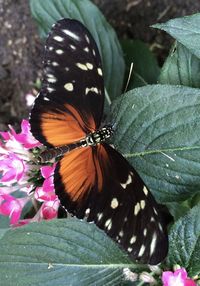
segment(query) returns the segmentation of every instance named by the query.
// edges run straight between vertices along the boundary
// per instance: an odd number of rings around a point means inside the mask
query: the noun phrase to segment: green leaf
[[[169,202],[171,203],[167,203],[166,205],[170,213],[173,217],[175,221],[187,213],[190,209],[188,205],[184,202],[180,203],[181,202]]]
[[[176,43],[173,48],[164,64],[163,68],[162,68],[159,80],[160,83],[165,84],[183,85],[192,87],[196,87],[199,88],[200,86],[200,60],[195,56],[185,47],[181,44],[180,43]]]
[[[191,207],[193,207],[200,203],[200,193],[197,194],[193,197],[191,198],[190,203]]]
[[[200,28],[199,30],[200,24],[200,13],[198,13],[191,16],[187,16],[179,18],[177,18],[167,21],[166,23],[156,24],[151,27],[156,28],[157,28],[165,31],[181,43],[190,50],[190,52],[200,58]]]
[[[7,286],[13,285],[13,281],[17,281],[17,285],[24,286],[40,286],[46,285],[50,286],[65,285],[79,285],[83,286],[96,285],[100,286],[109,285],[123,285],[124,278],[123,273],[123,269],[129,267],[133,269],[144,269],[144,266],[132,264],[126,254],[121,251],[115,243],[108,238],[104,232],[100,230],[93,224],[75,219],[65,219],[61,220],[46,221],[41,223],[35,223],[8,231],[4,235],[0,242],[0,275],[2,285]]]
[[[104,74],[105,84],[109,95],[112,99],[121,94],[124,72],[125,67],[121,48],[115,32],[106,20],[98,8],[88,0],[53,0],[49,1],[37,0],[30,0],[30,4],[31,10],[33,16],[36,20],[39,26],[40,30],[42,36],[46,36],[50,29],[53,23],[62,18],[72,18],[76,19],[80,21],[89,29],[95,40],[99,48],[100,53],[102,58]]]
[[[0,228],[0,240],[4,235],[9,229],[10,228]]]
[[[181,218],[175,223],[171,229],[169,239],[170,245],[168,257],[168,263],[171,267],[175,264],[179,264],[181,266],[186,267],[189,272],[190,276],[196,276],[200,271],[200,255],[199,257],[200,249],[200,204],[189,211],[185,216]]]
[[[128,90],[132,89],[136,87],[143,86],[148,84],[157,83],[158,76],[160,72],[160,68],[159,67],[156,59],[153,54],[149,49],[147,45],[141,41],[137,40],[122,40],[121,43],[124,54],[126,66],[126,69],[125,78],[127,82],[130,70],[131,64],[132,62],[133,64],[133,71],[131,75],[130,81],[128,86]]]
[[[7,216],[0,215],[0,229],[3,229],[9,227],[9,217]]]
[[[153,85],[138,88],[128,92],[114,102],[112,106],[112,112],[110,122],[115,123],[115,132],[112,138],[115,146],[129,161],[142,177],[147,185],[154,193],[158,200],[162,202],[167,202],[188,199],[200,190],[200,158],[199,154],[200,150],[200,94],[199,89],[169,85]]]

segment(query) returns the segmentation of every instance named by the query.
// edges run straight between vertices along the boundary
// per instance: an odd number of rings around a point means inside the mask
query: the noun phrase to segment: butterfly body
[[[94,146],[98,144],[99,144],[107,139],[112,135],[113,131],[112,126],[106,125],[108,126],[104,126],[103,128],[96,131],[90,133],[84,138],[77,142],[70,144],[45,150],[40,155],[41,162],[46,162],[61,156],[77,148],[85,147],[90,146]]]
[[[86,218],[88,222],[93,222],[102,229],[125,250],[133,258],[139,261],[151,264],[157,264],[165,258],[168,248],[168,241],[165,221],[155,200],[136,171],[120,153],[105,142],[113,133],[113,128],[109,124],[100,129],[104,102],[104,91],[103,72],[100,55],[95,41],[86,27],[76,20],[62,19],[54,25],[47,39],[44,60],[44,77],[40,94],[36,99],[30,117],[31,130],[34,136],[48,148],[43,157],[44,160],[50,158],[59,156],[59,160],[56,166],[54,177],[55,190],[62,205],[67,211],[79,218]]]

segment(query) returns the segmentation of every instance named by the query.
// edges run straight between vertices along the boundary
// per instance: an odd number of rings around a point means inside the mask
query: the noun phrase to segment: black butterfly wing
[[[76,149],[64,155],[57,164],[54,177],[55,190],[63,206],[70,212],[80,218],[87,217],[87,221],[93,221],[124,248],[133,258],[145,263],[156,264],[165,258],[168,246],[165,224],[157,204],[139,176],[124,158],[116,151],[107,144],[99,144],[95,146]],[[47,39],[44,61],[44,77],[41,91],[36,100],[30,116],[31,130],[33,134],[41,143],[51,147],[66,145],[78,141],[83,138],[89,133],[98,129],[101,120],[104,98],[104,89],[100,56],[96,44],[87,29],[79,22],[75,20],[64,19],[57,22],[52,29]]]
[[[71,143],[81,139],[88,133],[95,130],[99,127],[102,115],[104,100],[104,85],[102,72],[101,59],[95,42],[87,28],[77,21],[68,19],[62,19],[55,24],[50,32],[46,41],[44,60],[44,77],[42,83],[42,87],[39,95],[36,99],[30,117],[31,130],[34,136],[42,143],[50,147],[63,145]]]
[[[94,221],[96,225],[102,229],[135,259],[141,262],[155,265],[162,261],[166,256],[168,249],[168,240],[165,221],[158,205],[140,177],[130,164],[115,150],[107,144],[101,144],[96,147],[88,147],[81,149],[75,150],[63,157],[57,165],[54,179],[56,192],[63,206],[70,212],[79,218],[86,217],[88,221]]]

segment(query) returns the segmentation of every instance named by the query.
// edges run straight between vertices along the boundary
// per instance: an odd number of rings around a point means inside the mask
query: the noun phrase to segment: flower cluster
[[[55,194],[53,183],[53,173],[55,168],[55,164],[50,166],[51,165],[42,166],[36,161],[33,152],[34,150],[41,145],[32,135],[30,131],[30,126],[28,120],[23,120],[21,124],[21,133],[16,133],[14,129],[9,125],[9,132],[0,132],[1,137],[0,144],[0,215],[9,216],[11,225],[16,226],[28,223],[32,221],[39,221],[43,219],[51,219],[57,216],[57,212],[59,204],[59,200]],[[30,217],[27,213],[34,207],[34,216]],[[22,217],[22,211],[26,208],[27,216]]]
[[[164,271],[162,272],[161,268],[157,265],[153,266],[149,266],[149,267],[151,271],[150,273],[146,271],[145,271],[140,274],[132,272],[129,268],[124,268],[123,273],[125,280],[131,281],[132,282],[139,281],[141,282],[137,285],[142,285],[146,284],[151,285],[158,285],[158,283],[156,283],[160,280],[160,276],[162,281],[162,286],[197,286],[197,285],[194,280],[188,277],[187,271],[179,266],[178,267],[174,272],[170,271]],[[195,278],[198,279],[198,277]]]
[[[183,268],[179,268],[181,269],[177,269],[175,272],[167,271],[163,272],[162,276],[163,286],[197,286],[197,285],[192,279],[188,278],[188,276],[186,270]]]

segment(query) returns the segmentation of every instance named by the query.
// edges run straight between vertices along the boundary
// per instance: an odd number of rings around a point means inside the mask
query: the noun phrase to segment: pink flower
[[[58,199],[55,199],[55,200],[44,202],[41,207],[41,214],[42,218],[48,220],[48,219],[52,219],[57,217],[58,207],[59,209],[59,204],[60,204]]]
[[[41,202],[49,201],[53,201],[57,199],[57,195],[56,197],[55,192],[53,181],[53,175],[55,168],[56,164],[52,165],[54,166],[42,166],[40,170],[43,178],[45,178],[42,187],[40,187],[36,188],[35,195],[36,200],[37,200]]]
[[[40,221],[44,219],[51,219],[56,217],[59,205],[59,201],[55,193],[53,181],[53,176],[55,165],[51,166],[41,166],[35,157],[32,148],[37,147],[41,145],[32,135],[30,131],[30,126],[28,120],[22,120],[21,127],[22,131],[18,134],[11,126],[9,132],[0,132],[1,137],[0,144],[0,185],[1,183],[0,192],[0,215],[9,216],[10,218],[10,224],[13,226],[18,226],[33,222]],[[22,211],[27,202],[29,202],[31,213],[33,208],[35,211],[32,218],[21,217]],[[21,198],[17,198],[12,194],[17,191]]]
[[[14,129],[13,130],[10,126],[11,133],[15,139],[17,141],[23,145],[24,147],[28,149],[36,147],[41,145],[32,135],[30,131],[30,125],[28,121],[26,120],[22,120],[21,127],[21,133],[17,134]]]
[[[191,279],[187,277],[187,273],[185,269],[183,268],[176,270],[174,273],[170,271],[167,271],[163,272],[162,277],[163,286],[197,286],[197,284]]]
[[[10,185],[17,182],[19,183],[23,178],[25,174],[26,169],[26,165],[25,162],[16,155],[13,153],[9,153],[11,154],[1,156],[0,159],[0,173],[2,173],[2,177],[0,181],[3,183],[9,184]]]
[[[41,218],[46,219],[52,219],[56,217],[57,217],[57,213],[59,205],[59,201],[55,193],[55,191],[53,181],[53,175],[55,168],[56,164],[52,165],[54,166],[44,166],[40,168],[43,178],[45,178],[42,187],[38,187],[35,192],[35,199],[43,203],[41,207],[41,212],[40,214]]]
[[[21,214],[23,208],[28,201],[30,199],[26,198],[23,198],[17,199],[10,195],[6,194],[0,194],[0,214],[5,216],[9,216],[10,218],[10,223],[11,225],[15,225],[19,221]]]

